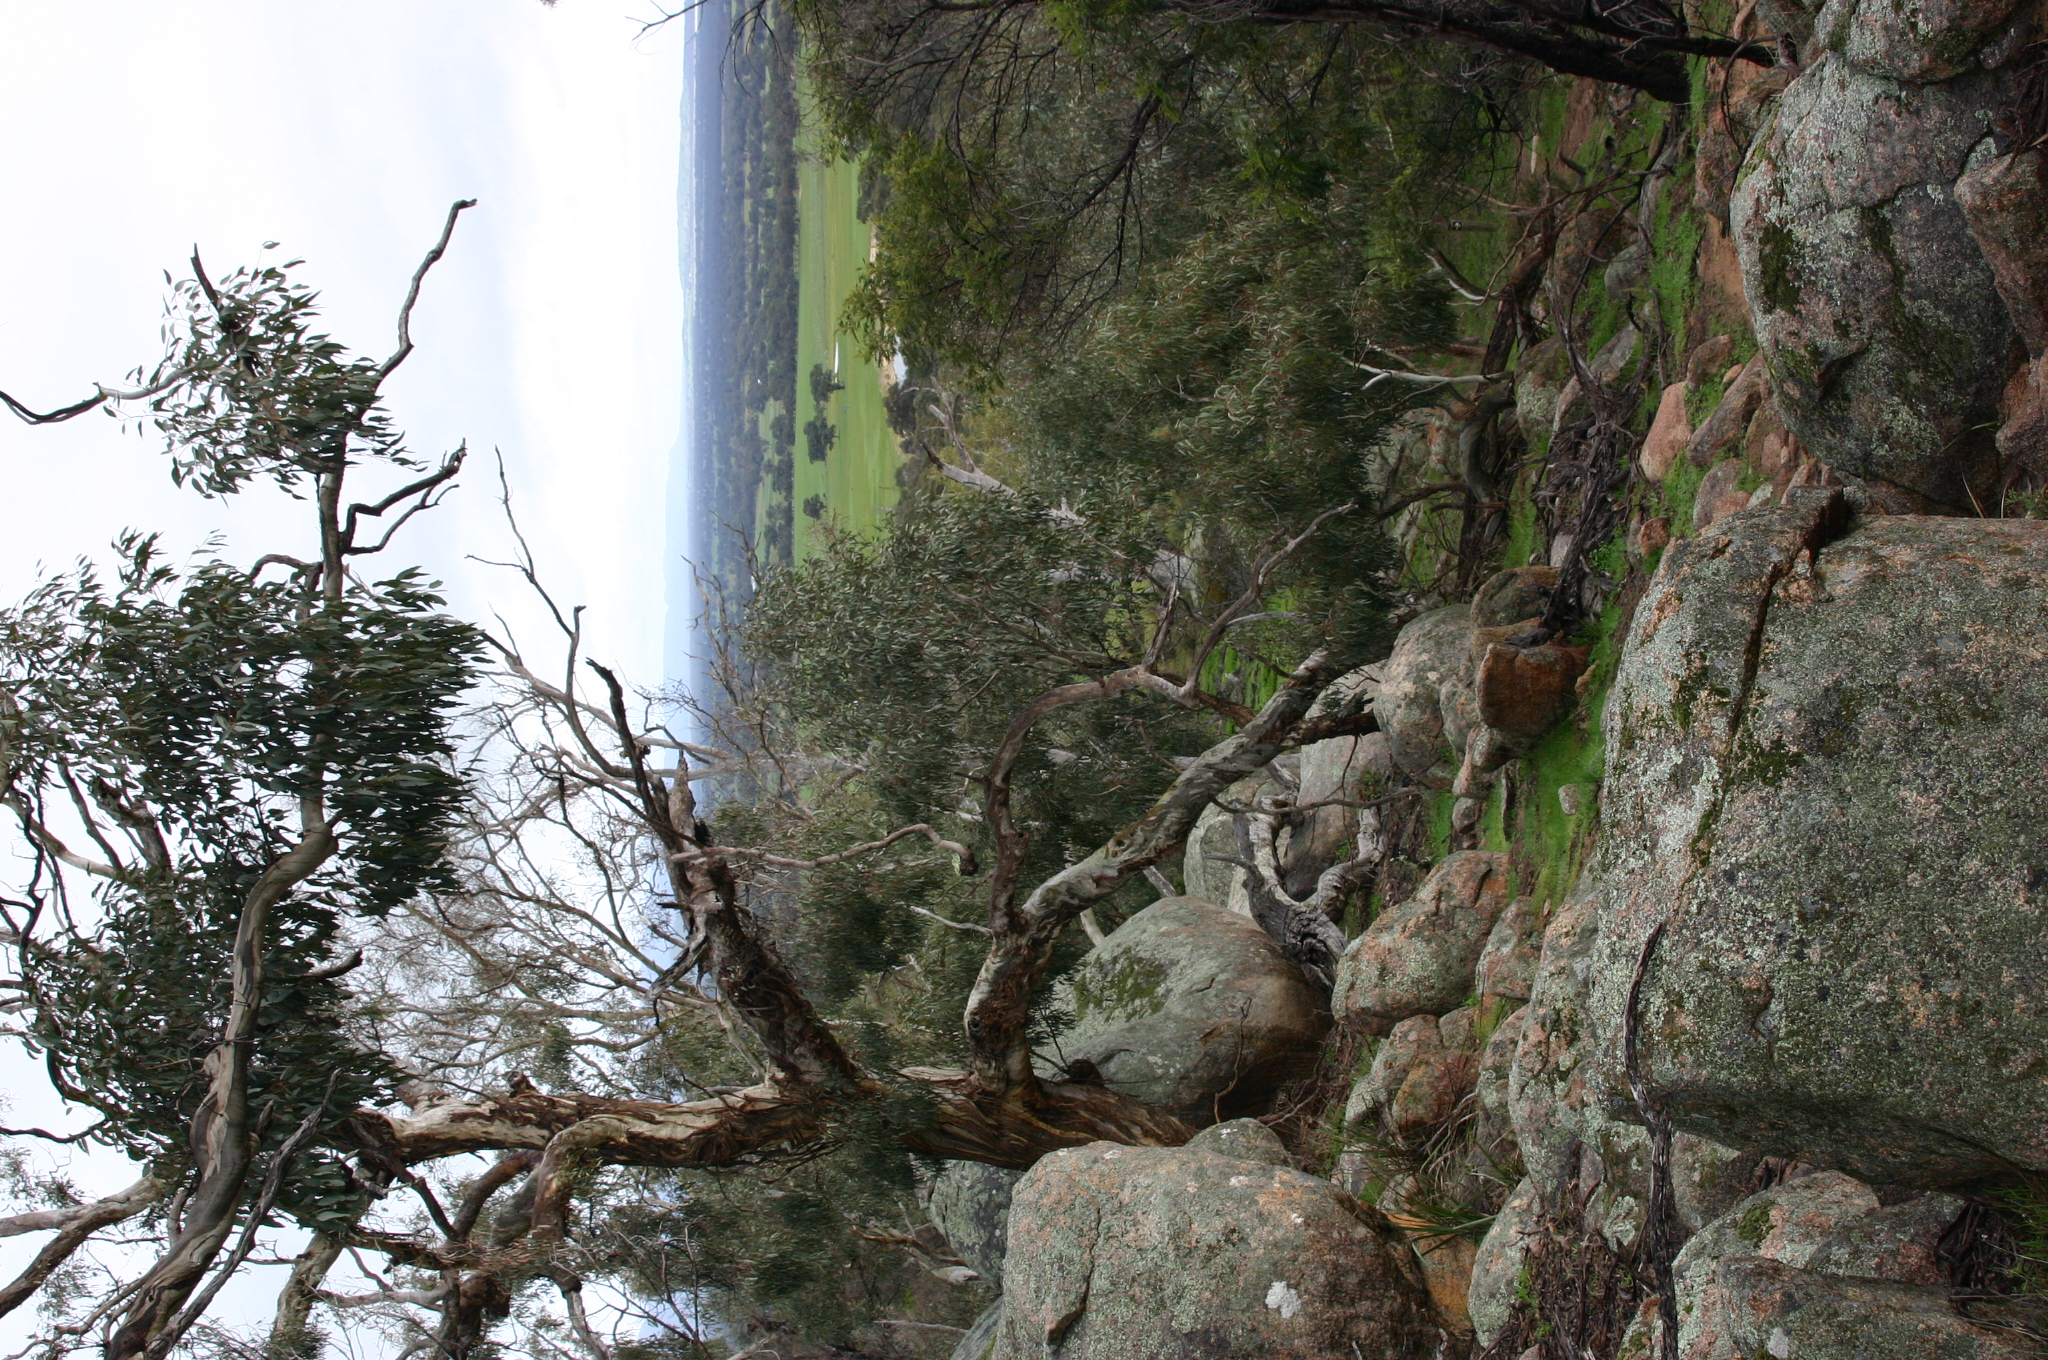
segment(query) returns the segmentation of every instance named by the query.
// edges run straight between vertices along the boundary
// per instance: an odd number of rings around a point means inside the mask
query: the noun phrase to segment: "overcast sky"
[[[489,456],[501,449],[524,526],[559,597],[589,606],[591,650],[649,686],[660,682],[665,485],[680,424],[682,314],[675,233],[682,34],[666,31],[636,40],[645,0],[253,0],[0,0],[0,179],[9,189],[0,222],[0,389],[47,410],[158,358],[166,269],[180,275],[195,243],[213,273],[258,260],[273,239],[323,293],[329,330],[348,346],[382,357],[407,280],[456,197],[478,198],[427,285],[413,323],[419,349],[386,391],[416,450],[433,456],[467,439],[475,456],[450,504],[410,528],[387,563],[421,562],[448,582],[457,612],[484,621],[495,609],[540,643],[533,612],[508,577],[464,560],[507,553]],[[172,489],[156,444],[97,416],[37,430],[0,419],[0,602],[17,600],[43,571],[98,555],[123,527],[158,529],[180,555],[219,531],[238,562],[272,551],[317,556],[302,507],[259,495],[224,506]],[[0,1068],[9,1122],[77,1125],[11,1052]],[[74,1159],[72,1170],[86,1191],[113,1189],[133,1174],[120,1159]],[[0,1241],[0,1270],[10,1277],[41,1240]],[[0,1353],[12,1352],[33,1320],[27,1308],[0,1323]]]

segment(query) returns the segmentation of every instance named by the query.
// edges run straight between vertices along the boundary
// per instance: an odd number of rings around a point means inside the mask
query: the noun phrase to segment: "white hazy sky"
[[[642,0],[250,0],[0,0],[0,237],[0,388],[41,409],[69,402],[157,357],[166,269],[180,274],[195,243],[215,274],[255,259],[275,239],[324,295],[328,329],[351,348],[383,356],[407,279],[455,198],[478,198],[428,282],[413,325],[419,348],[386,391],[416,450],[431,457],[467,438],[474,458],[447,506],[412,524],[387,563],[419,562],[448,582],[455,611],[480,621],[500,611],[535,645],[545,640],[513,580],[464,559],[507,555],[490,456],[502,450],[526,532],[559,599],[588,604],[591,650],[649,686],[660,681],[665,486],[680,425],[682,312],[675,237],[682,33],[635,38],[649,0]],[[247,495],[227,507],[172,489],[156,444],[97,416],[34,430],[0,416],[0,603],[21,597],[41,572],[98,555],[123,527],[159,529],[177,554],[220,531],[236,561],[275,551],[314,556],[304,513],[281,499]],[[16,1053],[0,1055],[6,1122],[78,1127]],[[86,1191],[110,1190],[133,1174],[120,1159],[72,1157],[70,1170]],[[0,1271],[10,1278],[41,1242],[33,1237],[0,1242]],[[279,1279],[265,1270],[232,1311],[260,1314]],[[33,1320],[27,1308],[0,1323],[0,1355],[14,1351]]]

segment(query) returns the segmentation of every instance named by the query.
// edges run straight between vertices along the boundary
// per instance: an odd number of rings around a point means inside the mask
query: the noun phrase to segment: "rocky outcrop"
[[[1540,955],[1537,906],[1532,898],[1516,898],[1500,913],[1488,935],[1474,969],[1473,990],[1482,1002],[1492,999],[1526,1001],[1530,995]]]
[[[1367,1034],[1384,1034],[1399,1020],[1419,1014],[1442,1015],[1461,1006],[1472,992],[1473,971],[1493,927],[1507,903],[1507,874],[1504,856],[1470,850],[1449,856],[1432,871],[1410,900],[1381,914],[1348,948],[1340,961],[1330,1007],[1337,1020]]]
[[[1175,1149],[1121,1147],[1099,1143],[1050,1155],[1019,1181],[1013,1202],[1005,1295],[989,1360],[1198,1360],[1357,1360],[1429,1360],[1439,1341],[1421,1279],[1408,1252],[1389,1237],[1382,1219],[1331,1184],[1292,1169],[1196,1145]]]
[[[2022,51],[2033,36],[2034,15],[2007,0],[1931,5],[1881,0],[1828,0],[1814,29],[1821,52],[1783,92],[1775,120],[1752,148],[1730,211],[1748,302],[1780,412],[1793,433],[1826,463],[1870,483],[1887,509],[1926,507],[1964,513],[1996,496],[2001,400],[2015,369],[2015,300],[2010,272],[2002,279],[1977,241],[2001,236],[1995,213],[1971,219],[1965,175],[1999,156],[1992,136],[2018,100]],[[2041,221],[2040,194],[2024,217]]]
[[[1182,855],[1183,881],[1188,894],[1218,903],[1237,914],[1271,922],[1278,896],[1254,875],[1254,853],[1244,842],[1251,808],[1277,819],[1274,853],[1278,891],[1300,902],[1312,897],[1325,870],[1360,856],[1373,860],[1384,846],[1382,814],[1369,803],[1397,773],[1388,737],[1382,732],[1312,742],[1297,754],[1279,757],[1268,770],[1236,783],[1202,814],[1188,838]],[[1344,675],[1319,695],[1314,713],[1359,700],[1370,705],[1377,697],[1383,667],[1371,664]]]
[[[1688,439],[1685,454],[1695,467],[1709,467],[1724,455],[1736,441],[1742,438],[1766,394],[1767,386],[1762,355],[1756,355],[1744,364],[1733,379],[1710,415]]]
[[[1397,1024],[1376,1051],[1370,1069],[1353,1085],[1345,1109],[1345,1125],[1374,1134],[1382,1133],[1398,1142],[1413,1142],[1444,1126],[1453,1116],[1476,1083],[1479,1061],[1474,1032],[1475,1009],[1467,1006],[1441,1018],[1419,1014]]]
[[[1836,1173],[1821,1172],[1789,1181],[1744,1200],[1694,1236],[1675,1261],[1677,1352],[1685,1360],[1741,1360],[1759,1354],[1869,1360],[1879,1357],[2003,1358],[2039,1354],[2024,1338],[1972,1323],[1959,1315],[1950,1297],[1940,1256],[1941,1242],[1965,1207],[1961,1200],[1934,1192],[1887,1204],[1870,1186]],[[1653,1354],[1661,1323],[1647,1316],[1637,1328],[1642,1342],[1622,1350]]]
[[[1978,1326],[1958,1316],[1946,1289],[1806,1271],[1759,1258],[1741,1257],[1718,1262],[1712,1287],[1698,1299],[1696,1314],[1705,1314],[1698,1338],[1680,1351],[1681,1360],[1742,1360],[1762,1355],[1818,1360],[2037,1360],[2040,1350],[2025,1335]]]
[[[1238,782],[1204,812],[1189,835],[1183,851],[1183,884],[1189,897],[1210,901],[1248,919],[1251,915],[1249,892],[1236,834],[1235,818],[1229,808],[1252,806],[1259,797],[1278,791],[1271,780],[1262,774]]]
[[[1599,1070],[1582,1104],[1625,1108],[1624,1030],[1636,1029],[1648,1097],[1683,1131],[1888,1183],[1937,1187],[2013,1166],[2048,1169],[2048,958],[2038,946],[2048,921],[2048,870],[2041,867],[2038,832],[2048,814],[2048,772],[2015,752],[2012,735],[2048,721],[2048,677],[2038,661],[2038,621],[2048,603],[2048,523],[1879,517],[1840,537],[1840,498],[1816,493],[1793,506],[1748,512],[1673,550],[1638,610],[1607,712],[1610,757],[1601,856],[1580,904],[1587,992],[1575,1023],[1589,1028]],[[1532,1018],[1524,1054],[1550,1028]],[[1531,1016],[1549,1011],[1540,980]]]
[[[1626,1094],[1604,1086],[1597,1077],[1598,1037],[1589,1006],[1597,979],[1601,923],[1593,893],[1581,890],[1559,908],[1545,934],[1542,960],[1529,1003],[1517,1013],[1514,1056],[1507,1080],[1507,1103],[1521,1157],[1533,1184],[1557,1214],[1571,1213],[1586,1230],[1605,1238],[1618,1251],[1633,1246],[1651,1193],[1650,1140]],[[1671,1170],[1681,1233],[1710,1219],[1747,1191],[1744,1174],[1754,1169],[1757,1154],[1683,1133],[1674,1140]]]
[[[992,1285],[1000,1289],[1006,1226],[1012,1189],[1021,1172],[984,1163],[948,1161],[932,1181],[927,1196],[927,1213],[960,1260]]]
[[[1211,1151],[1227,1157],[1281,1167],[1292,1165],[1285,1146],[1272,1130],[1255,1119],[1239,1118],[1212,1125],[1198,1132],[1185,1146],[1191,1149]]]
[[[1526,1178],[1514,1188],[1494,1218],[1476,1253],[1468,1294],[1468,1310],[1478,1346],[1489,1347],[1507,1325],[1524,1273],[1524,1264],[1539,1226],[1540,1200],[1531,1182]]]
[[[1054,1011],[1072,1019],[1056,1043],[1063,1062],[1089,1061],[1111,1088],[1171,1111],[1196,1126],[1266,1109],[1277,1089],[1312,1067],[1329,1022],[1320,997],[1270,937],[1249,919],[1190,896],[1161,899],[1134,916],[1082,960],[1055,990]]]
[[[1300,901],[1313,894],[1319,875],[1329,867],[1380,848],[1382,819],[1376,809],[1347,806],[1383,793],[1395,770],[1390,738],[1382,731],[1361,736],[1335,738],[1310,744],[1299,752],[1295,804],[1304,810],[1292,822],[1284,857],[1286,891]],[[1363,695],[1376,701],[1383,671],[1378,665],[1362,668],[1341,678],[1317,698],[1318,712]]]
[[[997,1334],[1001,1324],[1003,1304],[1000,1299],[985,1310],[956,1345],[948,1360],[989,1360],[996,1344]]]
[[[1376,693],[1375,708],[1391,766],[1426,786],[1454,788],[1453,846],[1464,849],[1477,848],[1476,826],[1487,795],[1500,770],[1511,760],[1526,753],[1576,706],[1589,651],[1556,641],[1536,642],[1533,635],[1548,609],[1558,573],[1548,566],[1536,565],[1501,571],[1482,584],[1470,605],[1450,605],[1414,619],[1399,634]]]
[[[1446,768],[1450,750],[1462,751],[1472,721],[1465,702],[1469,692],[1470,606],[1459,604],[1438,609],[1413,621],[1403,629],[1386,664],[1375,707],[1381,731],[1386,734],[1393,763],[1408,774],[1446,786],[1456,767]]]

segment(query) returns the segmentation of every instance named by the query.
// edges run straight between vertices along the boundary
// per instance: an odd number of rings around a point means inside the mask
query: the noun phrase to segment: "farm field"
[[[851,162],[822,159],[807,132],[798,136],[798,261],[797,410],[792,414],[799,433],[793,452],[794,558],[805,558],[821,523],[827,520],[857,532],[875,527],[898,499],[899,445],[886,420],[884,375],[837,326],[840,310],[869,256],[870,230],[858,215],[859,171]],[[814,435],[803,427],[821,417],[834,432],[822,462],[813,457]],[[813,399],[811,374],[820,369],[840,385],[820,407]]]

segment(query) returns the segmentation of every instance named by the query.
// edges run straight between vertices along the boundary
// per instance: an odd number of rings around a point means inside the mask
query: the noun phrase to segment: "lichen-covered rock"
[[[1944,81],[1994,65],[2012,54],[2006,21],[2017,7],[2017,0],[1826,0],[1815,22],[1815,31],[1830,49],[1851,65],[1870,74],[1916,84]]]
[[[1475,1082],[1475,1097],[1478,1109],[1478,1142],[1496,1161],[1503,1160],[1514,1139],[1513,1122],[1509,1107],[1508,1088],[1515,1052],[1519,1045],[1526,1007],[1519,1007],[1497,1023],[1482,1050]]]
[[[1412,1017],[1396,1026],[1375,1054],[1371,1070],[1355,1085],[1346,1109],[1347,1126],[1367,1122],[1374,1116],[1397,1141],[1417,1143],[1445,1125],[1457,1114],[1476,1079],[1479,1057],[1474,1038],[1476,1009],[1467,1006],[1440,1018],[1427,1015]]]
[[[1246,871],[1239,863],[1243,858],[1237,842],[1235,817],[1226,807],[1252,807],[1258,798],[1278,792],[1278,785],[1263,771],[1229,786],[1217,801],[1204,810],[1188,836],[1182,854],[1182,881],[1186,895],[1213,903],[1247,919],[1252,917]]]
[[[1931,85],[1910,84],[1863,70],[1831,52],[1809,67],[1784,92],[1775,123],[1753,149],[1730,209],[1754,330],[1767,361],[1780,414],[1807,449],[1838,470],[1900,489],[1909,498],[1967,513],[1973,484],[1982,496],[1996,465],[1994,438],[2013,336],[2012,323],[1952,191],[1969,158],[2012,93],[2005,74],[1982,72]]]
[[[1362,816],[1369,819],[1368,833],[1379,825],[1377,812],[1342,805],[1365,801],[1378,792],[1394,770],[1387,734],[1377,732],[1358,737],[1341,737],[1310,744],[1299,752],[1299,786],[1294,803],[1305,810],[1288,841],[1283,864],[1287,890],[1299,899],[1310,896],[1322,871],[1357,855]],[[1330,686],[1318,698],[1314,712],[1377,691],[1381,668],[1374,666],[1352,672]]]
[[[1476,630],[1530,623],[1541,618],[1548,608],[1558,575],[1554,568],[1540,564],[1502,570],[1487,579],[1475,593],[1470,616],[1471,626]]]
[[[1601,853],[1582,886],[1598,928],[1582,973],[1591,986],[1575,1022],[1595,1032],[1601,1100],[1618,1109],[1627,1083],[1621,1056],[1632,977],[1643,970],[1637,1017],[1642,1072],[1650,1096],[1681,1130],[1885,1183],[1937,1187],[2010,1167],[2048,1169],[2048,870],[2039,835],[2048,814],[2048,767],[2019,735],[2048,730],[2048,678],[2038,633],[2048,602],[2048,522],[1883,517],[1835,539],[1839,502],[1795,490],[1796,504],[1741,514],[1671,551],[1638,608],[1606,713],[1609,748]],[[1555,1026],[1532,1018],[1523,1049]]]
[[[1442,1046],[1436,1016],[1419,1014],[1398,1022],[1375,1049],[1372,1061],[1366,1073],[1358,1078],[1348,1096],[1344,1119],[1346,1126],[1372,1126],[1377,1122],[1420,1058]]]
[[[1513,900],[1497,919],[1483,947],[1474,972],[1474,991],[1482,998],[1502,998],[1523,1002],[1529,997],[1540,953],[1540,941],[1537,926],[1538,911],[1533,899],[1525,897]]]
[[[1287,1168],[1229,1157],[1204,1148],[1138,1148],[1098,1143],[1046,1156],[1019,1183],[1012,1203],[1005,1303],[991,1360],[1041,1360],[1050,1352],[1068,1360],[1264,1360],[1427,1360],[1439,1336],[1412,1255],[1386,1232],[1379,1217],[1330,1183]]]
[[[1387,1105],[1386,1123],[1396,1140],[1417,1143],[1449,1122],[1475,1087],[1479,1055],[1471,1050],[1440,1046],[1418,1057]]]
[[[1821,1172],[1793,1179],[1742,1200],[1695,1234],[1674,1261],[1681,1350],[1697,1349],[1700,1337],[1718,1333],[1726,1322],[1715,1314],[1716,1273],[1723,1262],[1742,1257],[1754,1257],[1818,1273],[1885,1280],[1904,1285],[1935,1286],[1945,1282],[1938,1254],[1942,1237],[1965,1207],[1963,1201],[1940,1193],[1927,1193],[1887,1207],[1871,1187],[1839,1173]]]
[[[1402,1018],[1423,1013],[1441,1015],[1461,1006],[1472,992],[1473,971],[1490,931],[1507,903],[1507,868],[1504,855],[1464,850],[1448,856],[1433,869],[1410,900],[1381,914],[1346,950],[1339,963],[1330,1007],[1338,1020],[1366,1033],[1384,1033]]]
[[[1241,1118],[1212,1125],[1198,1132],[1184,1147],[1211,1151],[1236,1159],[1283,1167],[1292,1165],[1283,1141],[1269,1127],[1255,1119]]]
[[[1681,381],[1666,386],[1638,457],[1639,466],[1647,480],[1661,483],[1669,474],[1692,435],[1686,408],[1688,383]]]
[[[1978,1326],[1956,1315],[1947,1289],[1824,1274],[1754,1257],[1721,1260],[1699,1309],[1710,1314],[1693,1343],[1680,1349],[1681,1360],[1746,1360],[1760,1356],[1829,1360],[2036,1360],[2040,1350],[2024,1335]]]
[[[1525,1168],[1553,1211],[1564,1214],[1569,1204],[1585,1229],[1601,1234],[1618,1252],[1628,1250],[1640,1230],[1650,1190],[1650,1141],[1626,1092],[1599,1080],[1597,1037],[1590,1012],[1601,926],[1594,892],[1585,882],[1555,914],[1545,933],[1542,958],[1530,1001],[1517,1014],[1514,1057],[1507,1078],[1507,1106]],[[1694,1230],[1748,1191],[1745,1179],[1756,1167],[1757,1153],[1681,1132],[1674,1138],[1670,1166],[1680,1234]]]
[[[1980,145],[1954,192],[2031,360],[2022,378],[2006,390],[2005,419],[1997,438],[1999,450],[2011,463],[2037,473],[2048,471],[2048,160],[2039,149],[2023,149],[2005,156],[1995,155],[1990,145]]]
[[[1059,1053],[1068,1061],[1081,1057],[1093,1062],[1111,1088],[1170,1111],[1197,1126],[1265,1110],[1277,1089],[1311,1069],[1329,1022],[1318,995],[1270,937],[1251,920],[1194,897],[1163,898],[1138,913],[1089,953],[1055,989],[1053,1008],[1073,1021],[1058,1040]]]
[[[1438,769],[1447,763],[1452,743],[1446,732],[1443,689],[1447,681],[1462,683],[1469,666],[1470,607],[1457,603],[1425,614],[1404,626],[1385,665],[1375,708],[1381,730],[1386,734],[1393,763],[1412,776],[1434,776],[1447,785],[1451,771]]]
[[[1439,1223],[1421,1211],[1408,1197],[1418,1188],[1415,1179],[1403,1177],[1384,1187],[1375,1205],[1400,1232],[1419,1269],[1437,1323],[1447,1333],[1445,1349],[1438,1354],[1457,1355],[1467,1350],[1472,1333],[1469,1311],[1469,1292],[1478,1243],[1457,1234],[1444,1232]]]
[[[1941,1256],[1943,1241],[1966,1206],[1963,1200],[1938,1192],[1927,1192],[1901,1203],[1883,1205],[1841,1226],[1810,1258],[1807,1266],[1822,1273],[1879,1278],[1920,1285],[1944,1284],[1948,1275]]]
[[[1870,1186],[1840,1173],[1823,1171],[1795,1178],[1744,1199],[1692,1237],[1674,1260],[1673,1274],[1682,1298],[1709,1284],[1714,1267],[1720,1260],[1740,1256],[1757,1256],[1802,1268],[1845,1227],[1881,1209],[1879,1197]],[[1680,1307],[1681,1340],[1688,1338],[1686,1310]]]
[[[1503,641],[1487,645],[1475,669],[1474,691],[1478,718],[1495,738],[1502,760],[1482,762],[1495,765],[1527,751],[1576,703],[1575,684],[1587,666],[1588,648],[1557,644],[1522,647]]]
[[[1468,1289],[1468,1311],[1478,1347],[1488,1347],[1507,1325],[1516,1299],[1517,1289],[1538,1225],[1542,1201],[1527,1177],[1511,1191],[1477,1249]]]
[[[1695,533],[1732,514],[1748,508],[1749,493],[1741,490],[1738,484],[1745,469],[1740,461],[1728,460],[1715,464],[1702,479],[1695,493],[1693,525]]]
[[[1744,434],[1755,413],[1767,399],[1767,383],[1764,357],[1760,354],[1749,359],[1723,393],[1715,408],[1688,439],[1686,453],[1689,460],[1696,467],[1709,467],[1731,449]]]
[[[1530,1000],[1521,1010],[1516,1051],[1508,1078],[1508,1108],[1529,1180],[1554,1211],[1562,1213],[1570,1201],[1583,1200],[1586,1225],[1623,1241],[1632,1241],[1647,1189],[1648,1136],[1639,1125],[1618,1117],[1600,1099],[1614,1096],[1594,1083],[1593,1035],[1587,1010],[1593,953],[1599,926],[1590,894],[1581,890],[1557,909],[1545,933],[1541,960]]]
[[[1021,1172],[977,1162],[948,1161],[934,1179],[928,1193],[927,1212],[961,1261],[999,1289],[1005,1247],[1004,1234],[1012,1189]]]

